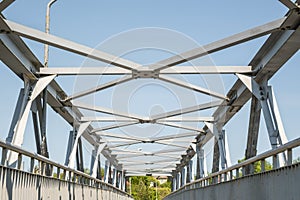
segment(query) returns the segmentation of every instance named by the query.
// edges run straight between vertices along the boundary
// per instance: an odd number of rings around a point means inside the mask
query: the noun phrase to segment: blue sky
[[[51,33],[66,39],[95,48],[103,48],[108,51],[110,42],[115,42],[118,35],[138,29],[143,29],[147,27],[158,28],[180,35],[194,44],[203,45],[228,36],[282,17],[286,14],[287,10],[278,0],[256,0],[245,2],[234,0],[220,2],[191,0],[187,1],[176,1],[172,0],[158,1],[140,1],[136,0],[124,1],[58,0],[53,6],[51,12]],[[300,108],[298,101],[300,92],[298,75],[299,55],[296,54],[269,82],[274,88],[288,139],[298,138],[297,128]],[[3,96],[0,107],[0,139],[5,140],[18,94],[19,90],[22,86],[22,82],[4,65],[0,62],[0,82],[2,86],[0,91]],[[46,5],[48,1],[21,0],[15,2],[3,13],[7,19],[44,31],[44,26]],[[225,126],[231,151],[232,162],[235,163],[244,156],[247,133],[249,110],[249,103]],[[264,37],[211,55],[208,59],[216,65],[247,65],[253,57],[266,38]],[[50,153],[50,157],[63,164],[68,134],[71,128],[49,108],[48,136]],[[51,47],[49,65],[54,67],[63,66],[79,66],[90,61],[78,56]],[[146,55],[143,51],[132,52],[124,57],[143,64],[147,64],[158,61],[163,58],[170,56],[170,52],[159,52],[150,50]],[[270,148],[266,130],[262,121],[259,139],[259,153]],[[29,122],[25,137],[24,147],[31,151],[35,151],[35,146],[31,122]],[[39,59],[43,60],[43,46],[35,42],[25,40]],[[228,76],[222,78],[226,92],[236,79]],[[111,103],[109,98],[103,98],[103,106]],[[72,85],[65,81],[63,88],[72,88]],[[161,98],[161,104],[167,106],[168,100]],[[84,156],[90,157],[88,144]],[[153,106],[158,103],[149,101],[147,105]],[[142,98],[138,92],[136,98]],[[86,159],[86,166],[88,166],[88,159]],[[73,78],[68,78],[70,83]],[[61,78],[56,79],[61,82]],[[103,92],[103,96],[108,93]]]

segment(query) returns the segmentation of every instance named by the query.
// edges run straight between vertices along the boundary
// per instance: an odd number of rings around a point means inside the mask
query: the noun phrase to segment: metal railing
[[[34,174],[36,174],[53,178],[58,179],[62,181],[67,181],[73,183],[81,184],[106,190],[114,191],[127,197],[132,199],[131,195],[112,185],[104,182],[89,175],[80,171],[76,170],[55,162],[47,158],[42,156],[35,153],[32,153],[17,146],[12,145],[0,140],[0,148],[2,148],[2,152],[1,163],[2,166],[7,167],[7,162],[6,158],[7,158],[8,151],[14,152],[14,153],[18,154],[18,158],[15,164],[17,169],[20,170],[22,169],[22,163],[23,157],[28,157],[30,160],[30,168],[28,171],[24,170],[25,171]],[[38,170],[36,170],[37,165],[35,165],[36,161],[38,162]],[[47,167],[50,173],[46,173],[46,169]]]
[[[175,191],[170,194],[171,195],[180,191],[198,188],[204,187],[240,178],[244,176],[254,174],[254,163],[260,162],[261,169],[259,173],[266,172],[266,159],[272,157],[272,170],[279,168],[279,164],[278,156],[282,153],[286,154],[286,161],[282,167],[289,166],[293,164],[293,149],[300,146],[300,138],[291,141],[275,149],[267,151],[261,154],[229,167],[221,171],[210,174],[210,175],[187,184]],[[250,166],[251,172],[248,174],[245,173],[245,168]]]

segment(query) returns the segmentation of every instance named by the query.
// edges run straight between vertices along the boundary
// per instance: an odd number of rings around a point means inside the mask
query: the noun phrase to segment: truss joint
[[[134,79],[143,78],[150,78],[157,79],[159,76],[159,71],[155,70],[145,69],[141,70],[132,70],[132,76]]]

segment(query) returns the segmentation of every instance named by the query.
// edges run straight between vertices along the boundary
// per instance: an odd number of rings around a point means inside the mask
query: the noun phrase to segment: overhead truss
[[[272,147],[275,148],[286,140],[275,98],[268,97],[268,102],[262,99],[267,97],[260,93],[265,92],[273,96],[271,89],[266,85],[268,81],[300,47],[299,5],[287,0],[280,1],[290,9],[286,16],[276,20],[217,41],[179,54],[147,66],[106,53],[8,20],[0,16],[0,60],[24,81],[23,97],[20,104],[16,110],[17,116],[13,123],[7,141],[22,146],[28,116],[31,110],[35,111],[32,116],[36,119],[36,99],[42,97],[42,91],[46,88],[48,97],[43,96],[43,100],[62,116],[69,123],[73,125],[74,129],[70,134],[68,153],[66,160],[66,164],[73,168],[82,161],[79,154],[81,148],[81,138],[84,138],[95,147],[92,158],[91,175],[97,178],[101,153],[107,158],[104,180],[110,181],[111,176],[111,166],[114,166],[113,176],[116,177],[118,172],[127,171],[127,175],[155,174],[163,174],[172,175],[178,182],[177,174],[181,173],[182,183],[186,173],[190,182],[191,160],[196,153],[197,157],[197,178],[204,175],[203,147],[211,138],[215,138],[216,142],[215,149],[217,153],[214,159],[218,166],[220,157],[222,168],[228,167],[230,160],[227,147],[224,126],[240,109],[251,98],[257,98],[255,110],[260,109],[258,102],[260,102],[266,121]],[[124,113],[96,105],[90,105],[80,102],[80,98],[129,82],[135,79],[150,79],[157,80],[210,97],[211,101],[150,116],[140,116],[133,113]],[[266,41],[250,63],[245,66],[184,66],[180,64],[266,35],[270,35]],[[53,67],[45,68],[26,45],[21,37],[45,44],[96,60],[106,63],[106,66],[92,67]],[[226,95],[179,79],[172,75],[181,75],[206,74],[227,74],[236,76],[236,82]],[[74,94],[64,92],[55,79],[58,75],[63,76],[99,75],[118,76],[113,80]],[[167,126],[177,130],[166,135],[147,138],[128,135],[114,131],[120,127],[137,126],[141,124]],[[159,145],[164,148],[158,151],[152,150],[131,150],[132,145]],[[185,114],[200,112],[209,109],[216,109],[211,116],[204,116],[192,117]],[[0,12],[10,5],[13,1],[8,0],[0,2]],[[86,116],[83,112],[87,110],[106,115]],[[185,124],[190,122],[203,122],[203,128]],[[11,164],[17,159],[16,155],[10,155],[6,161]],[[108,125],[95,127],[95,122],[108,123]],[[255,126],[252,118],[251,125]],[[115,178],[111,183],[115,185]],[[272,125],[272,120],[277,122]],[[259,89],[265,86],[265,90]],[[266,108],[269,102],[270,107]]]

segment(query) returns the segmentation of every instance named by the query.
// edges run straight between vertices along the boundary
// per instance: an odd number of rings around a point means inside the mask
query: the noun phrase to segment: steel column
[[[14,115],[14,117],[11,125],[15,124],[15,126],[12,134],[11,132],[8,134],[7,141],[15,145],[21,146],[23,143],[24,135],[27,122],[31,107],[33,102],[37,97],[43,90],[55,77],[55,75],[50,75],[52,76],[49,76],[38,79],[36,83],[32,83],[24,76],[25,89],[23,98],[22,103],[18,104],[17,105],[16,112],[20,112],[19,116],[18,121],[13,121],[16,119]],[[14,162],[15,163],[17,159],[17,155],[13,153],[10,153],[8,159],[8,165],[14,166]],[[17,106],[21,105],[21,107]]]
[[[253,95],[252,96],[251,102],[250,115],[248,131],[247,146],[245,153],[245,159],[248,159],[252,157],[256,156],[257,152],[257,144],[259,129],[261,112],[261,108],[259,100]],[[252,165],[251,167],[250,165],[245,168],[245,172],[246,174],[250,174],[252,173],[254,169]]]
[[[90,175],[95,178],[101,179],[101,175],[100,177],[101,171],[100,158],[100,154],[103,149],[106,145],[106,143],[101,143],[103,144],[97,145],[95,146],[93,152],[92,150],[91,161]]]
[[[75,161],[78,149],[79,147],[80,148],[80,144],[78,147],[78,143],[81,143],[80,137],[90,124],[90,122],[84,122],[86,123],[81,123],[78,129],[78,131],[76,131],[76,127],[74,127],[75,131],[73,131],[73,141],[75,142],[69,143],[70,146],[70,144],[72,145],[71,149],[72,149],[69,156],[68,165],[69,167],[74,168],[75,166]],[[82,151],[79,149],[79,153],[80,152]],[[70,142],[70,139],[69,140]]]
[[[196,171],[196,179],[199,179],[204,177],[204,148],[203,150],[202,145],[197,144],[196,147],[197,160]]]
[[[193,161],[191,160],[190,160],[187,165],[186,167],[187,167],[186,183],[190,183],[193,179],[192,169],[193,165]]]
[[[184,166],[181,171],[181,186],[180,184],[181,187],[185,185],[186,183],[186,170]]]
[[[238,77],[244,84],[260,102],[264,117],[269,136],[269,138],[272,148],[274,149],[283,144],[282,140],[282,136],[284,139],[286,143],[287,140],[284,131],[279,112],[276,101],[277,100],[272,98],[274,97],[271,86],[268,86],[268,84],[266,81],[264,82],[260,85],[251,77],[245,75],[237,74]],[[280,159],[280,163],[282,164],[286,162],[286,157],[283,153],[283,158]]]
[[[108,182],[109,178],[109,166],[110,164],[108,160],[105,161],[104,176],[104,182],[108,183],[109,181]]]

